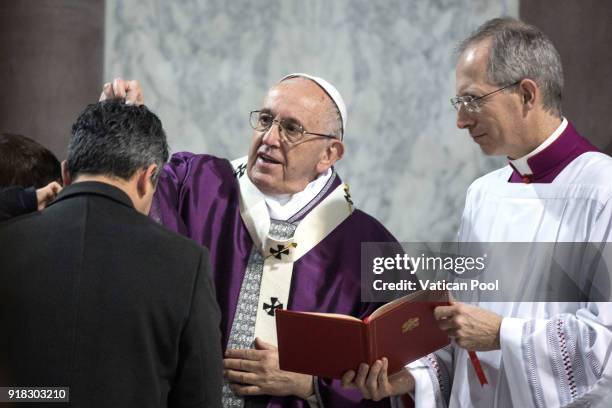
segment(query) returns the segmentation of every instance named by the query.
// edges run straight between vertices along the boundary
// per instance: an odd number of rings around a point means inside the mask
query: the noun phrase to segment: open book
[[[405,365],[449,344],[449,337],[439,329],[433,315],[434,308],[441,305],[448,305],[448,291],[418,291],[382,306],[363,320],[346,315],[276,310],[276,318],[280,369],[328,378],[340,378],[348,370],[356,370],[361,362],[365,362],[371,365],[376,359],[387,357],[389,361],[388,375],[398,371]]]

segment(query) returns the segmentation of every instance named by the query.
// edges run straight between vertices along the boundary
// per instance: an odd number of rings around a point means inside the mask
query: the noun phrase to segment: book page
[[[397,299],[382,306],[373,312],[368,318],[368,322],[370,322],[378,316],[385,314],[385,313],[398,307],[405,303],[421,302],[425,302],[429,301],[434,302],[441,302],[448,301],[448,292],[444,291],[425,291],[421,290]]]
[[[361,319],[351,316],[342,314],[332,313],[328,313],[308,312],[299,312],[299,313],[318,316],[325,317],[341,319],[350,320],[354,320],[360,322],[361,322]]]

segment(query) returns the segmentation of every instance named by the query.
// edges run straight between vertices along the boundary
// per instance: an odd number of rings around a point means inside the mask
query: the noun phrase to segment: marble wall
[[[397,0],[379,1],[357,0],[260,0],[174,0],[106,0],[105,80],[118,76],[141,80],[146,103],[163,120],[173,152],[186,150],[233,158],[246,154],[251,131],[248,122],[248,112],[259,107],[267,89],[286,73],[305,72],[324,77],[337,86],[348,104],[347,153],[337,167],[344,180],[349,182],[355,205],[378,218],[399,239],[405,241],[440,241],[452,238],[457,230],[467,187],[477,177],[499,166],[502,161],[485,157],[464,131],[456,129],[454,112],[448,100],[454,93],[454,48],[459,40],[485,20],[500,15],[518,16],[518,0]]]

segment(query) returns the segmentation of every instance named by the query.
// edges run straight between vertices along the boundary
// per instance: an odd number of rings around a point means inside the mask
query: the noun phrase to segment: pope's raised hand
[[[111,82],[105,83],[99,101],[114,99],[125,99],[126,104],[133,104],[139,106],[144,104],[144,99],[142,89],[139,82],[136,80],[125,80],[121,78],[116,78]]]

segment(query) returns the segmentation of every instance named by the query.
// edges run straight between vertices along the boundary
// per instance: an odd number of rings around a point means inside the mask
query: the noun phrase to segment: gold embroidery
[[[408,332],[414,329],[420,325],[419,319],[420,318],[416,317],[408,320],[402,324],[402,332],[403,334]]]

